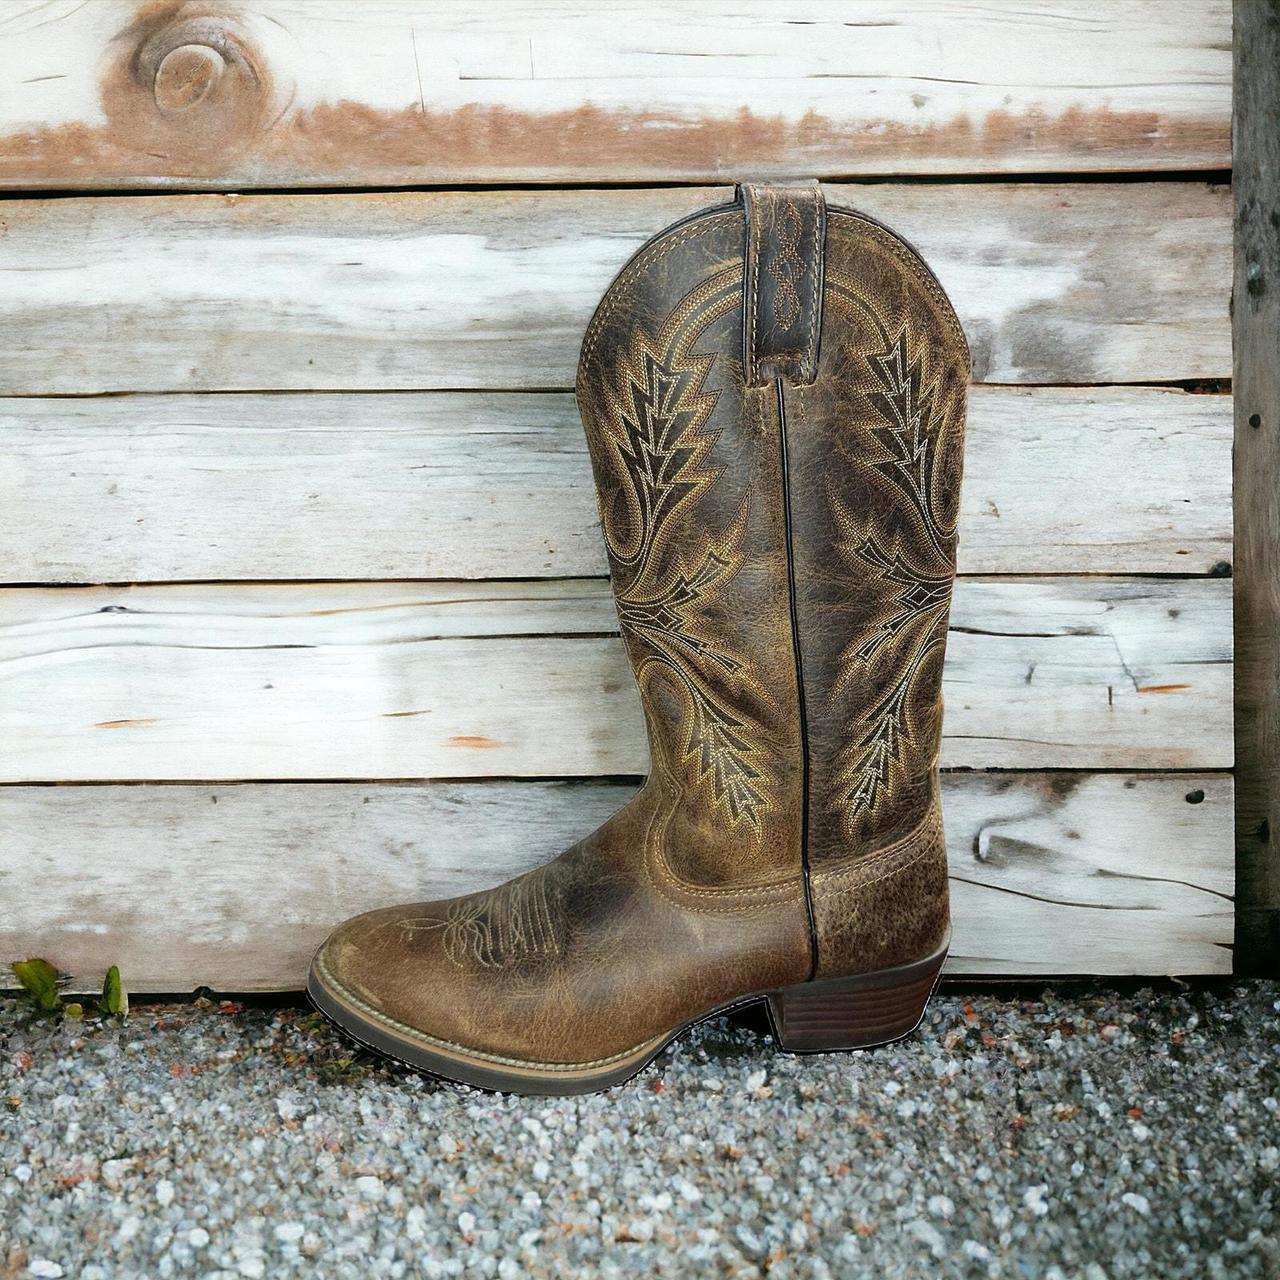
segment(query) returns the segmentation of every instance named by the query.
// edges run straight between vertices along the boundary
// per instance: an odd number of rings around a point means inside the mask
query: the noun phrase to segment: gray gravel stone
[[[1272,1278],[1280,1275],[1280,984],[1255,983],[1121,992],[1078,988],[1020,1000],[942,990],[916,1038],[866,1054],[779,1056],[749,1014],[700,1027],[634,1082],[593,1098],[523,1099],[446,1086],[360,1055],[309,1013],[202,1003],[140,1006],[126,1025],[32,1020],[16,1001],[0,999],[0,1278],[341,1277],[553,1276],[1028,1277],[1061,1280]]]

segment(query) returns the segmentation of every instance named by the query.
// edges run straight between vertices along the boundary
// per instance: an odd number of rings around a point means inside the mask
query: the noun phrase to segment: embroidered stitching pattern
[[[826,209],[820,189],[815,184],[811,189],[818,264],[817,277],[809,291],[808,326],[803,348],[791,347],[758,357],[760,296],[758,286],[759,267],[762,257],[758,237],[753,237],[748,225],[748,254],[747,303],[749,318],[748,340],[745,356],[745,377],[748,386],[762,385],[763,369],[772,377],[793,375],[803,381],[811,381],[816,367],[818,314],[820,309],[821,269],[821,245]],[[810,270],[810,264],[798,251],[803,228],[795,205],[788,203],[783,210],[781,230],[774,224],[783,247],[779,254],[768,256],[766,268],[775,285],[773,320],[784,330],[792,329],[806,308],[799,286]]]
[[[790,329],[801,314],[801,304],[798,286],[808,268],[798,252],[802,227],[799,215],[793,205],[787,203],[776,226],[779,250],[767,260],[768,270],[775,286],[774,312],[776,321],[785,329]]]
[[[815,184],[812,189],[816,246],[815,251],[815,260],[817,264],[817,277],[813,286],[811,304],[809,310],[809,326],[805,352],[801,360],[800,377],[805,380],[810,380],[815,376],[818,356],[818,321],[822,304],[823,282],[823,266],[825,255],[825,201],[819,187]]]
[[[696,784],[705,787],[713,807],[758,832],[762,816],[772,805],[772,786],[758,725],[741,707],[741,694],[753,693],[757,701],[770,701],[741,657],[724,649],[706,613],[745,563],[743,548],[750,512],[746,500],[718,535],[699,535],[696,521],[682,526],[674,551],[668,549],[676,517],[712,488],[721,472],[707,460],[717,434],[704,430],[718,396],[702,389],[715,357],[691,354],[692,342],[713,321],[737,306],[742,277],[736,270],[715,290],[697,289],[674,310],[655,340],[637,329],[629,348],[619,355],[617,377],[606,395],[601,427],[621,481],[609,499],[601,499],[602,528],[611,557],[627,577],[616,589],[618,614],[642,683],[660,672],[669,676],[683,703],[682,763],[691,765]],[[707,669],[716,668],[719,687],[729,686],[728,696],[713,690]]]
[[[562,917],[556,896],[549,893],[547,865],[487,892],[451,901],[443,918],[424,916],[395,921],[391,927],[401,928],[408,937],[419,931],[443,930],[442,951],[457,968],[501,969],[528,959],[559,955],[560,945],[556,922]]]
[[[737,888],[697,886],[679,878],[673,872],[662,852],[667,830],[678,804],[659,807],[645,829],[644,846],[645,851],[644,864],[649,883],[670,900],[686,910],[708,915],[747,914],[767,907],[804,899],[803,880],[796,876],[780,881]],[[655,764],[655,774],[660,772],[665,784],[682,796],[683,788],[670,772]]]
[[[917,739],[910,699],[921,671],[938,655],[945,643],[955,551],[954,530],[938,521],[932,498],[938,443],[955,402],[942,403],[941,375],[928,369],[926,343],[917,351],[908,319],[892,332],[867,299],[858,296],[848,278],[833,281],[832,297],[871,321],[881,348],[867,359],[875,384],[867,396],[875,417],[867,426],[881,453],[862,464],[876,469],[896,496],[887,530],[868,527],[864,512],[850,510],[830,486],[827,499],[840,537],[836,550],[881,599],[867,629],[842,651],[832,697],[838,697],[854,686],[884,691],[857,720],[838,758],[832,808],[842,819],[846,835],[855,839],[861,822],[877,813],[892,781],[910,766]],[[904,520],[917,536],[902,537],[892,526]]]
[[[759,376],[757,364],[758,340],[759,293],[758,284],[760,257],[758,239],[751,234],[750,214],[747,210],[745,236],[746,249],[749,259],[746,292],[750,315],[749,339],[744,356],[745,381],[748,386],[757,385]]]

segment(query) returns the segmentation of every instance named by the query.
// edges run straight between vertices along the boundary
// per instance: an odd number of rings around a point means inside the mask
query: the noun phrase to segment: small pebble
[[[1145,1217],[1150,1215],[1150,1203],[1146,1196],[1132,1192],[1125,1192],[1120,1199],[1123,1203]]]
[[[945,1195],[938,1194],[930,1197],[927,1203],[928,1212],[934,1217],[948,1219],[955,1214],[955,1205],[951,1198]]]
[[[371,1202],[381,1200],[384,1194],[384,1187],[382,1182],[378,1177],[371,1175],[363,1175],[355,1179],[355,1190],[361,1199]]]

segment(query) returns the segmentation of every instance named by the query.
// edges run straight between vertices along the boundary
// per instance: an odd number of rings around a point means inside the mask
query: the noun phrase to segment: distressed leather
[[[739,189],[747,225],[743,320],[744,377],[749,387],[759,387],[781,378],[795,384],[811,384],[817,373],[823,291],[826,206],[818,182],[786,186],[742,184]]]
[[[652,773],[637,795],[602,827],[548,864],[491,891],[368,913],[338,928],[316,956],[323,977],[369,1017],[480,1062],[580,1070],[611,1062],[736,998],[838,974],[858,973],[927,956],[947,934],[946,862],[937,792],[941,668],[953,569],[968,361],[963,335],[936,281],[905,243],[864,217],[826,208],[818,187],[746,187],[735,204],[705,211],[657,236],[625,266],[604,297],[584,336],[576,391],[591,453],[619,623],[646,717]]]
[[[903,942],[942,941],[948,926],[945,852],[937,810],[937,765],[942,719],[941,677],[954,572],[969,364],[964,334],[938,282],[910,247],[875,221],[850,211],[831,210],[826,245],[823,339],[818,374],[812,385],[783,388],[790,460],[797,621],[807,694],[810,795],[807,848],[819,934],[819,977],[855,972],[912,957],[890,955],[850,921],[848,893],[826,905],[830,875],[937,822],[930,854],[898,871],[895,904],[888,916]],[[928,924],[915,921],[921,904],[929,904]]]

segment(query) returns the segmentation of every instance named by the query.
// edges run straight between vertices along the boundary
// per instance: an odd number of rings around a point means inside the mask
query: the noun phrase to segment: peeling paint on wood
[[[713,181],[728,175],[770,176],[1207,168],[1229,163],[1230,10],[1223,0],[1112,5],[1079,24],[1071,15],[1012,3],[895,3],[870,22],[853,21],[822,4],[650,4],[594,11],[565,5],[361,4],[358,20],[287,0],[198,5],[175,2],[141,6],[115,2],[56,10],[38,26],[22,15],[0,25],[22,82],[0,108],[0,181],[15,186],[268,186],[664,180]]]
[[[407,193],[222,197],[205,195],[11,200],[0,209],[0,394],[153,391],[571,388],[585,327],[605,288],[630,254],[655,232],[691,212],[732,198],[729,188],[670,190]],[[1229,376],[1230,190],[1202,183],[998,184],[831,186],[829,201],[862,209],[899,230],[921,250],[954,300],[973,353],[975,381],[1018,383],[1143,382]]]

